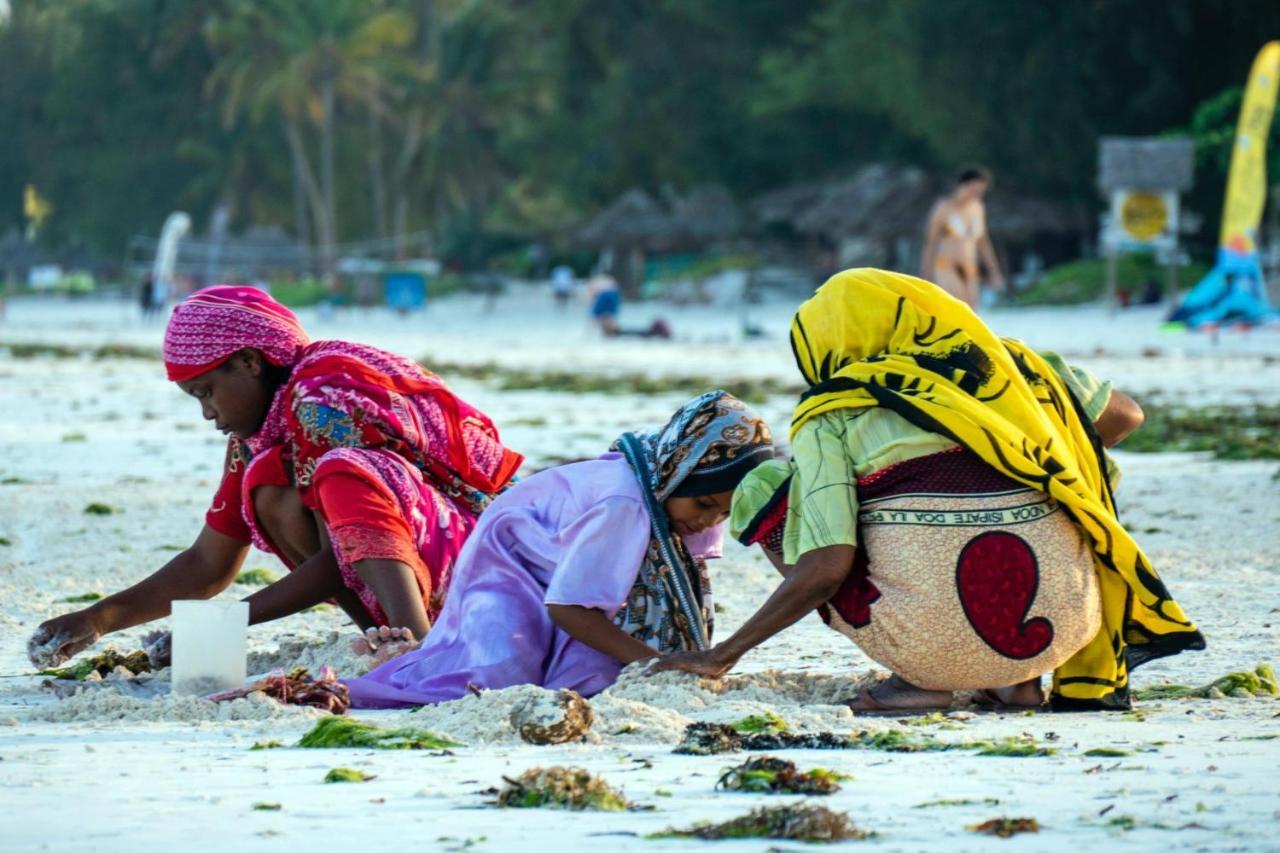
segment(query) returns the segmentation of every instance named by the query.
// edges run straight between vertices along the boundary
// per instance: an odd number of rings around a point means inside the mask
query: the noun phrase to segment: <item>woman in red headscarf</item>
[[[505,448],[489,418],[452,394],[440,379],[410,360],[366,345],[337,341],[310,342],[293,313],[260,290],[248,287],[215,287],[200,291],[176,307],[165,332],[164,355],[168,377],[200,402],[203,416],[229,437],[224,475],[196,542],[150,577],[83,610],[42,623],[28,646],[34,663],[44,667],[68,659],[105,634],[167,615],[172,599],[210,598],[232,583],[251,543],[278,556],[293,572],[249,597],[251,624],[282,617],[327,599],[335,599],[359,625],[385,640],[422,638],[440,610],[457,554],[483,508],[509,484],[523,457]]]

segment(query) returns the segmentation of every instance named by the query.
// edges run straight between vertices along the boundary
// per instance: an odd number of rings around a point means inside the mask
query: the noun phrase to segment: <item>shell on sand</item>
[[[545,692],[529,697],[514,707],[510,716],[511,726],[518,731],[524,741],[536,745],[559,744],[582,739],[594,723],[594,713],[589,702],[573,690],[564,689],[553,693]]]

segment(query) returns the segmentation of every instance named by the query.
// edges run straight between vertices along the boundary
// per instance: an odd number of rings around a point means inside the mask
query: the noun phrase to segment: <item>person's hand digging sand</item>
[[[103,633],[89,608],[62,615],[46,621],[40,625],[29,640],[27,648],[29,658],[34,666],[40,669],[47,669],[60,665],[97,642]]]
[[[352,650],[359,655],[369,655],[373,657],[376,666],[411,650],[417,646],[418,642],[410,628],[393,628],[386,626],[376,628],[372,627],[366,630],[364,635],[351,641]]]

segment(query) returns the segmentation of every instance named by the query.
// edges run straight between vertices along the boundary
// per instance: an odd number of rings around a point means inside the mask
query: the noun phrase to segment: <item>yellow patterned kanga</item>
[[[1103,624],[1094,639],[1054,672],[1053,703],[1059,709],[1129,707],[1128,671],[1147,660],[1205,646],[1203,637],[1173,598],[1136,542],[1119,522],[1102,461],[1102,447],[1095,431],[1058,375],[1036,352],[1017,340],[997,337],[965,304],[925,280],[875,269],[853,269],[835,275],[800,307],[792,323],[791,342],[799,368],[810,387],[796,407],[791,426],[792,436],[808,419],[833,410],[884,406],[920,428],[952,438],[1007,476],[1054,498],[1091,540],[1103,604]]]

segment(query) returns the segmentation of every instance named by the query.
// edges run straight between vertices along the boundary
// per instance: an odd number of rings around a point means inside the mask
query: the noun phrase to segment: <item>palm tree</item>
[[[230,0],[208,20],[207,37],[220,57],[207,83],[211,91],[222,94],[225,122],[232,123],[243,114],[256,125],[270,116],[280,119],[293,165],[294,182],[314,225],[324,275],[332,279],[336,273],[337,217],[338,206],[334,151],[340,101],[360,104],[368,111],[376,111],[385,84],[385,58],[406,46],[413,39],[413,18],[379,0],[312,0],[301,4],[287,0]]]

